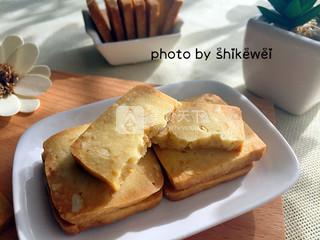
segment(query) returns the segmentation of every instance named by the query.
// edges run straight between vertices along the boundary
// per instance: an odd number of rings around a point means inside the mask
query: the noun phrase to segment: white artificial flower
[[[37,45],[30,43],[24,43],[23,39],[17,36],[7,36],[0,46],[0,116],[12,116],[19,112],[28,113],[32,112],[39,108],[40,104],[40,100],[36,98],[48,89],[52,84],[50,78],[51,72],[48,66],[42,65],[34,65],[38,59],[39,51]]]

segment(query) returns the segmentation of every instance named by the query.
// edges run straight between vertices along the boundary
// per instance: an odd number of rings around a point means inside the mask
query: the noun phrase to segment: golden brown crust
[[[172,2],[169,9],[168,10],[166,18],[163,24],[163,26],[161,30],[161,34],[168,34],[172,33],[173,28],[175,23],[180,9],[183,3],[183,0],[172,0]]]
[[[115,39],[118,41],[126,40],[125,39],[124,25],[122,21],[121,15],[117,1],[118,0],[104,0],[106,7],[108,17],[109,15],[109,20],[111,25],[111,29]]]
[[[133,0],[135,16],[136,29],[138,38],[145,38],[147,35],[147,26],[146,9],[146,5],[144,0]]]
[[[1,193],[0,194],[0,231],[4,230],[13,217],[13,210],[11,205],[5,196]]]
[[[222,176],[215,178],[212,179],[205,182],[198,183],[198,184],[185,189],[179,190],[174,189],[174,188],[168,181],[165,185],[164,190],[164,194],[166,198],[172,201],[178,201],[193,195],[197,193],[213,187],[221,183],[233,180],[233,179],[237,178],[246,174],[251,170],[253,165],[251,164],[247,166],[246,166],[241,169],[234,171]]]
[[[89,10],[90,14],[90,15],[104,43],[105,42],[109,42],[113,41],[112,35],[108,25],[107,20],[100,10],[96,0],[87,0],[87,6]]]
[[[112,223],[126,218],[139,212],[145,211],[154,207],[159,204],[162,198],[162,190],[156,193],[155,193],[146,199],[131,206],[123,208],[113,212],[106,214],[102,214],[95,220],[90,222],[86,222],[79,225],[70,223],[61,218],[58,214],[56,210],[53,205],[51,205],[53,212],[54,216],[61,227],[67,234],[77,234],[89,228]]]
[[[147,17],[148,25],[148,36],[151,37],[158,35],[158,31],[160,18],[160,5],[158,1],[156,0],[146,0]]]
[[[227,103],[220,97],[219,96],[214,94],[207,93],[199,96],[197,96],[187,100],[185,101],[192,101],[203,102],[207,103],[218,104],[227,105]]]
[[[125,28],[126,36],[128,40],[137,38],[136,37],[136,29],[134,17],[134,8],[132,0],[118,0],[119,9],[120,9],[122,15],[123,23]]]

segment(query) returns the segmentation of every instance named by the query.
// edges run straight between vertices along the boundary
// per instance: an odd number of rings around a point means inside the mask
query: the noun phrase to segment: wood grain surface
[[[88,76],[57,72],[52,73],[53,85],[48,92],[41,96],[41,108],[32,114],[19,114],[10,118],[4,118],[0,117],[0,190],[12,203],[12,165],[15,148],[20,137],[26,129],[39,120],[53,114],[96,101],[121,95],[134,86],[143,83],[96,76]],[[284,218],[281,198],[278,198],[269,203],[237,218],[193,236],[187,239],[198,240],[232,239],[241,240],[263,240],[261,239],[275,240],[284,239]],[[273,121],[275,121],[273,105],[262,99],[251,96],[249,97],[260,109],[264,111],[266,116]],[[14,220],[9,225],[0,235],[0,240],[17,239]]]

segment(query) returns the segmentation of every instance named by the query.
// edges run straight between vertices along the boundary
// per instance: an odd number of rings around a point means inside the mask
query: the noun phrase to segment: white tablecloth
[[[160,84],[199,79],[222,81],[231,86],[235,87],[243,85],[242,69],[240,60],[213,60],[208,61],[200,60],[173,60],[152,62],[111,68],[92,45],[92,41],[86,34],[84,30],[81,9],[85,9],[85,0],[0,0],[0,41],[8,34],[19,34],[29,41],[37,43],[40,47],[40,54],[39,63],[46,64],[54,69],[80,73],[110,76]],[[301,163],[301,176],[297,185],[284,196],[286,234],[288,239],[320,239],[320,115],[318,106],[308,113],[300,117],[295,117],[277,109],[278,122],[277,126],[295,150]],[[259,13],[255,7],[258,3],[264,5],[266,1],[247,0],[241,2],[234,0],[185,0],[181,15],[185,22],[182,31],[183,36],[176,48],[192,51],[196,48],[215,51],[217,47],[235,47],[242,48],[242,44],[246,20]]]

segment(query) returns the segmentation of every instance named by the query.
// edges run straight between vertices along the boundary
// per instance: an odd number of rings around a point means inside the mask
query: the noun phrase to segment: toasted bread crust
[[[107,214],[103,214],[99,216],[100,217],[95,220],[80,224],[72,224],[66,221],[59,216],[57,211],[51,203],[51,205],[53,214],[56,220],[65,233],[70,234],[77,234],[90,228],[108,224],[124,219],[139,212],[145,211],[154,207],[158,205],[162,198],[162,190],[156,193],[155,193],[146,199],[131,206],[123,208],[113,212]]]
[[[184,199],[193,195],[197,193],[213,187],[221,183],[233,180],[233,179],[237,178],[246,174],[251,170],[253,165],[251,164],[250,164],[238,170],[234,171],[222,176],[215,178],[212,179],[205,182],[198,183],[198,184],[185,189],[180,190],[176,190],[169,182],[165,184],[164,190],[164,194],[166,198],[172,201],[176,201]]]

